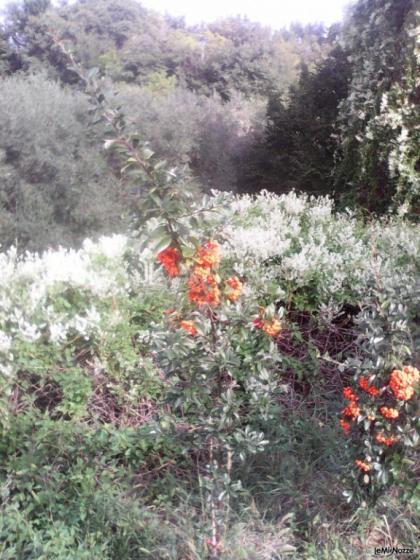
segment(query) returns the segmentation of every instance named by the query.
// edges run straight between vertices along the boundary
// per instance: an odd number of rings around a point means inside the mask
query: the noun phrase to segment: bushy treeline
[[[69,43],[77,59],[86,67],[99,67],[115,80],[142,85],[149,84],[160,85],[177,83],[191,90],[208,95],[216,93],[227,101],[238,90],[248,95],[264,94],[273,89],[284,90],[293,82],[297,74],[297,64],[301,61],[311,65],[330,48],[328,34],[324,27],[294,25],[288,30],[274,31],[242,18],[232,18],[203,26],[187,27],[182,19],[165,17],[144,8],[135,0],[83,0],[54,9],[50,0],[25,0],[11,5],[6,14],[4,36],[12,48],[8,59],[11,71],[22,69],[27,71],[40,65],[49,69],[51,77],[60,77],[65,83],[72,83],[75,77],[68,70],[53,41],[54,34]]]
[[[231,19],[203,27],[189,28],[181,21],[161,16],[145,9],[139,3],[115,0],[83,1],[56,8],[47,0],[27,0],[11,4],[6,11],[2,30],[1,53],[2,93],[0,122],[1,180],[0,240],[3,245],[15,243],[24,248],[39,249],[52,244],[75,245],[87,235],[119,230],[133,207],[125,185],[104,156],[101,148],[105,131],[101,123],[94,123],[93,108],[83,90],[78,73],[70,67],[67,50],[82,69],[96,67],[118,93],[116,101],[125,117],[128,132],[137,132],[142,141],[148,141],[155,152],[174,165],[187,165],[204,188],[236,189],[251,148],[263,131],[265,96],[272,90],[286,91],[298,74],[298,64],[302,59],[311,65],[331,47],[324,28],[295,26],[288,31],[276,33],[243,19]]]
[[[416,119],[419,90],[417,69],[420,56],[416,42],[419,29],[414,0],[361,0],[352,6],[342,27],[294,26],[276,32],[242,18],[232,18],[205,25],[188,27],[183,20],[148,11],[137,1],[107,0],[81,0],[56,7],[48,0],[26,0],[10,4],[5,13],[0,36],[0,68],[2,92],[0,107],[0,243],[37,249],[56,244],[75,245],[86,236],[124,229],[133,211],[132,189],[101,150],[107,126],[95,119],[93,107],[73,63],[84,69],[98,68],[101,76],[117,94],[111,104],[124,115],[126,133],[137,133],[141,141],[148,141],[153,151],[173,165],[186,166],[200,188],[253,192],[263,189],[281,193],[295,189],[318,195],[332,195],[341,206],[361,207],[371,212],[404,211],[415,215],[419,188],[419,135]]]
[[[79,244],[86,236],[112,231],[118,231],[127,226],[128,215],[133,209],[131,188],[104,154],[102,146],[106,128],[101,122],[93,123],[93,108],[85,94],[50,80],[43,74],[23,76],[17,74],[0,80],[2,91],[0,102],[0,175],[1,179],[0,238],[2,243],[8,246],[13,244],[33,250],[59,243],[70,246]],[[126,124],[127,131],[140,131],[140,139],[148,142],[159,155],[173,165],[184,164],[192,168],[205,188],[234,185],[237,181],[239,164],[250,150],[249,129],[258,125],[258,118],[264,108],[246,101],[239,94],[225,104],[181,88],[156,96],[148,88],[127,85],[121,88],[117,100],[127,115]]]

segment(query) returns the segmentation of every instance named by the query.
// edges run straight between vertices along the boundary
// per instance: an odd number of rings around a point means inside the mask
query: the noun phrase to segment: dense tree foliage
[[[51,41],[51,31],[67,42],[80,62],[87,68],[97,66],[117,80],[145,84],[156,74],[175,78],[178,83],[194,91],[208,95],[216,92],[226,101],[236,89],[248,95],[287,88],[295,79],[297,66],[301,60],[311,64],[329,50],[325,29],[319,26],[293,27],[287,32],[275,32],[242,18],[232,18],[208,25],[189,28],[178,20],[172,20],[145,9],[136,0],[85,0],[53,9],[49,0],[26,0],[8,8],[5,31],[18,53],[20,68],[36,68],[39,62],[50,67],[53,76],[55,71],[62,79],[72,81],[65,73],[65,67]]]
[[[347,96],[350,76],[350,66],[345,51],[338,45],[327,58],[311,72],[307,66],[303,66],[298,83],[289,90],[289,100],[275,93],[269,97],[267,107],[267,122],[263,141],[255,147],[242,184],[247,190],[266,188],[273,191],[286,192],[292,189],[298,189],[314,194],[326,194],[332,192],[334,180],[333,172],[336,143],[334,135],[339,103]]]
[[[82,94],[64,89],[58,84],[50,81],[41,75],[26,78],[18,76],[1,80],[0,117],[0,241],[7,245],[15,243],[24,248],[40,249],[51,243],[70,245],[76,244],[93,231],[102,232],[119,227],[121,209],[118,205],[117,188],[98,144],[97,137],[102,131],[90,127],[90,108],[86,98]]]
[[[420,135],[418,127],[418,109],[420,97],[419,71],[420,65],[420,52],[418,43],[420,34],[420,19],[417,2],[413,0],[360,0],[353,8],[343,32],[342,41],[349,53],[352,70],[349,94],[340,106],[339,122],[340,134],[334,183],[341,189],[346,188],[349,202],[353,200],[370,210],[385,211],[391,203],[401,204],[405,202],[415,205],[418,201],[420,181]]]
[[[75,242],[86,234],[93,234],[121,225],[133,206],[114,193],[124,191],[117,168],[107,165],[100,148],[106,129],[91,116],[91,101],[75,64],[85,72],[94,67],[115,93],[111,106],[123,112],[127,131],[147,142],[156,154],[174,165],[186,165],[204,190],[217,189],[251,193],[266,189],[280,193],[295,189],[314,194],[330,194],[343,206],[360,207],[377,212],[392,210],[415,213],[419,190],[418,73],[418,20],[414,0],[361,0],[350,8],[342,26],[298,25],[274,31],[239,16],[191,28],[183,19],[164,16],[147,9],[135,0],[84,0],[56,5],[47,0],[23,0],[9,4],[5,12],[0,35],[0,69],[5,91],[2,101],[2,178],[1,243],[8,245],[17,240],[22,247]],[[55,114],[57,121],[47,128],[50,95],[68,99]],[[63,145],[70,141],[65,157],[53,153],[58,141],[55,130],[69,130]],[[32,103],[36,104],[38,114],[35,130],[31,119]],[[86,219],[86,206],[83,196],[92,202],[92,215]],[[37,219],[31,218],[24,208],[37,208]],[[58,198],[50,193],[56,188],[63,194]],[[28,138],[22,143],[22,130],[28,130]],[[36,191],[26,186],[37,183]]]
[[[294,188],[318,194],[332,193],[343,206],[358,206],[374,212],[384,212],[404,204],[415,213],[419,194],[419,132],[417,127],[419,95],[418,73],[420,58],[418,47],[419,19],[414,2],[408,0],[388,1],[359,1],[351,10],[341,32],[337,37],[337,47],[311,71],[304,66],[298,84],[290,87],[288,100],[278,94],[270,96],[267,108],[267,123],[264,140],[256,148],[242,186],[251,191],[263,187],[279,192],[284,192]]]
[[[222,103],[220,97],[199,95],[180,87],[165,89],[161,87],[157,90],[151,85],[143,87],[130,84],[121,86],[116,100],[126,117],[126,128],[132,133],[137,132],[144,141],[149,141],[155,152],[173,164],[188,164],[195,176],[197,176],[205,189],[238,187],[242,175],[241,168],[245,163],[252,147],[263,128],[262,122],[264,118],[265,104],[263,98],[248,100],[240,93],[235,93],[229,101]]]

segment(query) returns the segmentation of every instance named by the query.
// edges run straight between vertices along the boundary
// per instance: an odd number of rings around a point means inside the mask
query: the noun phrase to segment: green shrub
[[[2,95],[0,101],[0,241],[4,247],[15,243],[22,249],[36,250],[51,246],[79,244],[85,237],[120,228],[122,208],[118,202],[116,181],[106,169],[106,163],[100,151],[96,137],[98,131],[85,132],[90,128],[89,102],[82,94],[67,90],[41,75],[27,77],[17,76],[2,79],[1,83]]]

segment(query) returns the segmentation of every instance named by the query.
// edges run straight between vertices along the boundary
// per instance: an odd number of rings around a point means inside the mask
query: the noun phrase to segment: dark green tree
[[[5,18],[5,32],[19,60],[18,68],[28,72],[46,69],[50,76],[72,84],[77,80],[73,73],[69,72],[60,52],[56,47],[56,40],[65,41],[77,61],[85,68],[98,67],[115,80],[145,85],[155,75],[174,77],[180,85],[198,93],[210,96],[216,93],[226,102],[238,91],[247,96],[266,95],[274,90],[285,91],[297,79],[299,62],[304,61],[311,68],[327,54],[331,47],[326,31],[322,26],[296,26],[288,32],[277,32],[241,17],[229,18],[206,26],[188,27],[182,20],[163,16],[144,8],[136,0],[82,0],[58,6],[52,5],[49,0],[27,0],[9,5]]]
[[[61,52],[56,46],[56,33],[53,18],[54,12],[50,0],[24,0],[24,1],[8,5],[5,14],[5,22],[3,28],[3,33],[10,49],[11,72],[18,71],[31,72],[46,71],[50,77],[60,79],[65,83],[73,83],[77,81],[73,72],[69,71],[66,61]]]
[[[9,47],[8,43],[7,38],[2,30],[0,28],[0,76],[6,75],[10,73],[12,65],[12,54]]]
[[[350,69],[346,53],[338,46],[324,62],[311,73],[306,65],[302,67],[298,84],[289,90],[288,100],[277,94],[270,95],[267,107],[267,124],[263,143],[255,149],[253,161],[248,169],[245,184],[247,190],[253,190],[252,185],[278,192],[286,192],[292,189],[297,189],[313,194],[327,194],[332,192],[334,159],[336,144],[334,133],[339,103],[347,94]]]

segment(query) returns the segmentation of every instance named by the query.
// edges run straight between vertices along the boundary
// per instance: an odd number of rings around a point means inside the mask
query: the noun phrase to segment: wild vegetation
[[[413,549],[417,546],[418,484],[419,283],[420,247],[418,240],[419,132],[416,117],[418,102],[418,20],[411,0],[358,0],[341,27],[298,26],[276,32],[240,18],[195,27],[148,11],[136,2],[82,0],[55,8],[48,0],[26,0],[9,6],[2,25],[0,48],[1,95],[0,104],[0,269],[0,557],[5,560],[132,559],[172,560],[301,558],[308,560],[370,558],[376,546]]]

